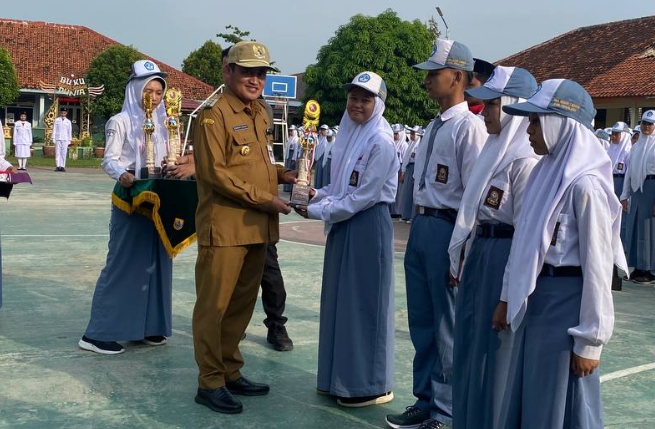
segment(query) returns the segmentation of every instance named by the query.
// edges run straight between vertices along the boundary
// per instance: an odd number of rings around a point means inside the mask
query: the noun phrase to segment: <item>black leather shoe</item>
[[[226,387],[231,393],[235,395],[250,396],[258,396],[265,395],[269,393],[269,386],[265,384],[261,383],[257,383],[249,380],[242,376],[236,380],[232,381],[226,382]]]
[[[275,350],[280,351],[289,351],[293,349],[293,342],[289,337],[286,329],[284,325],[274,324],[268,327],[267,342],[271,344]]]
[[[222,387],[215,389],[204,389],[198,388],[196,397],[195,398],[195,402],[199,404],[204,405],[216,412],[228,414],[234,414],[241,413],[243,409],[242,403],[231,394],[226,387]]]

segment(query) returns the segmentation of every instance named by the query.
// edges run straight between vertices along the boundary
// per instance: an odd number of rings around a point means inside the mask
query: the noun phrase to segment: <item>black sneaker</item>
[[[445,424],[442,423],[434,419],[429,419],[425,421],[417,428],[420,429],[441,429],[445,427]]]
[[[147,336],[141,341],[144,343],[151,346],[157,346],[164,345],[168,342],[165,336]]]
[[[102,341],[94,340],[85,336],[78,342],[78,345],[81,349],[90,351],[101,354],[111,355],[123,353],[126,350],[119,343],[111,341]]]
[[[406,407],[406,411],[401,414],[390,414],[386,416],[386,421],[389,426],[393,428],[413,429],[418,428],[421,424],[430,419],[430,412],[421,410],[420,408],[415,405]]]
[[[293,342],[289,337],[286,329],[284,325],[275,324],[269,327],[267,337],[267,342],[273,345],[273,348],[278,351],[289,351],[293,349]]]

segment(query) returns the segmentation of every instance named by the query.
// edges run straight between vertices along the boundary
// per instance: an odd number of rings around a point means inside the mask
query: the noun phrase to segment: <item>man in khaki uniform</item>
[[[246,41],[233,45],[223,72],[227,89],[212,107],[203,111],[195,121],[193,135],[199,203],[196,214],[198,253],[196,268],[196,288],[197,298],[193,315],[194,354],[199,368],[199,385],[196,402],[221,413],[240,413],[243,405],[233,395],[255,396],[268,394],[269,386],[246,379],[239,371],[244,362],[237,346],[252,316],[264,267],[267,244],[278,240],[278,214],[291,212],[288,203],[277,196],[278,182],[295,183],[295,174],[275,164],[271,145],[267,144],[266,130],[272,126],[269,116],[257,100],[262,93],[267,71],[272,70],[268,49],[262,43]]]

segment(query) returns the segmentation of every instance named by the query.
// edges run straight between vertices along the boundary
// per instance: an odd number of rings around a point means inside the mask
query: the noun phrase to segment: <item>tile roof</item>
[[[53,84],[59,81],[59,77],[71,75],[83,76],[92,59],[108,47],[119,43],[84,26],[55,24],[43,22],[0,19],[0,46],[6,47],[10,53],[16,68],[20,87],[28,89],[39,89],[39,80]],[[162,70],[168,73],[168,85],[182,89],[185,99],[203,100],[213,91],[212,87],[189,75],[146,55],[142,55],[159,65]]]
[[[538,81],[554,78],[566,78],[574,80],[583,85],[593,98],[614,97],[642,97],[655,95],[655,16],[640,18],[585,27],[576,29],[496,62],[498,64],[523,67],[530,71]]]

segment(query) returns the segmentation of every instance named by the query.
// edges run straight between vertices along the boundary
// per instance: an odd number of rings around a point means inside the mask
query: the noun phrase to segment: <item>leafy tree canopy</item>
[[[422,82],[425,72],[415,72],[410,66],[427,60],[434,40],[432,30],[418,20],[410,22],[401,20],[394,11],[389,9],[374,18],[357,14],[353,16],[348,24],[340,27],[327,44],[320,48],[317,57],[317,63],[309,66],[304,76],[307,87],[304,100],[315,99],[320,103],[322,112],[321,123],[338,124],[344,111],[346,96],[341,86],[351,81],[358,73],[367,70],[380,74],[388,87],[385,116],[390,123],[416,124],[425,125],[436,113],[436,104],[427,98]]]
[[[222,61],[221,57],[223,48],[218,43],[208,40],[198,49],[193,51],[183,62],[182,67],[183,72],[195,77],[217,89],[223,83],[222,72]]]
[[[237,26],[228,25],[224,28],[231,31],[230,33],[221,33],[217,34],[217,37],[222,38],[230,45],[232,45],[244,40],[250,35],[250,31],[242,31]]]
[[[130,46],[116,45],[112,45],[104,51],[96,56],[91,62],[85,78],[88,85],[93,86],[105,85],[104,93],[93,101],[92,107],[94,115],[99,117],[108,118],[121,111],[124,98],[126,85],[132,70],[133,62],[143,59],[143,55]]]
[[[7,49],[3,47],[0,47],[0,106],[5,106],[12,103],[18,98],[20,90],[17,77],[16,70],[11,57]]]

